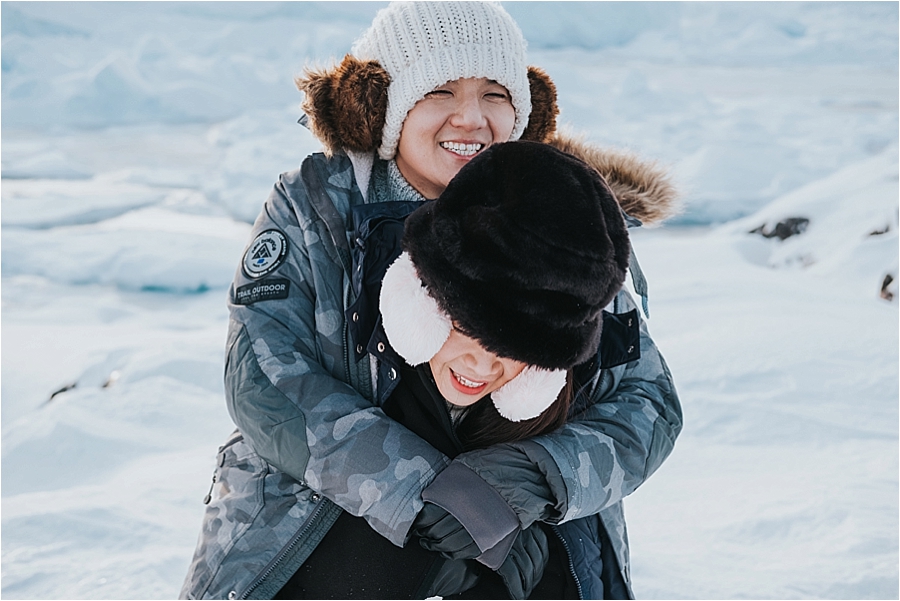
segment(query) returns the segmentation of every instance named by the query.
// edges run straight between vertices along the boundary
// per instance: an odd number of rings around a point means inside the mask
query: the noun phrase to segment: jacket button
[[[362,354],[363,350],[363,346],[360,344],[358,344],[356,348],[356,352],[359,354]]]
[[[359,318],[358,312],[354,312],[352,316],[352,318],[353,322],[358,322]]]
[[[318,502],[321,498],[321,495],[318,493],[313,493],[311,496],[311,500],[314,502]]]
[[[392,381],[396,379],[397,375],[396,370],[393,368],[391,368],[389,373],[389,377]]]
[[[629,355],[633,353],[635,347],[632,344],[627,350],[627,352]]]
[[[385,349],[385,346],[383,342],[379,342],[377,346],[377,350],[381,353],[383,353]]]
[[[233,590],[229,592],[228,597],[229,600],[233,600],[237,598],[237,594],[236,591]]]
[[[633,320],[631,319],[629,319],[627,323],[628,327],[630,327],[632,326]]]

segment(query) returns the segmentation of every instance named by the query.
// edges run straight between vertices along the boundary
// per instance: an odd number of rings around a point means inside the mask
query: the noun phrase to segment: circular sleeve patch
[[[284,234],[277,230],[268,230],[259,234],[250,245],[243,256],[242,269],[246,276],[253,279],[258,279],[276,270],[285,260],[288,248],[288,243]]]

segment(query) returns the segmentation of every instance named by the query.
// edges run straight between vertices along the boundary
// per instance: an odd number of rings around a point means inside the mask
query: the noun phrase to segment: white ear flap
[[[403,252],[388,269],[383,279],[380,297],[380,306],[383,327],[390,343],[394,350],[405,359],[407,363],[414,366],[428,361],[439,351],[450,335],[452,324],[449,318],[442,312],[437,303],[429,294],[419,278],[408,253]]]
[[[546,370],[532,366],[528,366],[517,376],[495,391],[491,395],[494,404],[501,416],[511,421],[516,422],[534,418],[538,416],[551,406],[556,399],[566,383],[566,370]]]

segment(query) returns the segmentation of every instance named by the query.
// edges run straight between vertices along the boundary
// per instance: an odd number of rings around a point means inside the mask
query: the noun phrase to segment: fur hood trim
[[[387,109],[387,90],[391,82],[387,71],[376,61],[362,61],[348,54],[339,65],[324,69],[308,69],[294,81],[305,97],[301,108],[307,116],[309,129],[321,141],[328,156],[340,151],[362,155],[372,155],[380,145]],[[582,160],[597,170],[605,178],[624,211],[646,225],[658,224],[679,212],[677,193],[665,169],[654,163],[643,160],[631,153],[597,147],[570,133],[557,132],[558,107],[556,86],[542,69],[532,66],[528,70],[532,108],[528,125],[521,139],[547,143]]]
[[[659,225],[665,220],[679,213],[681,209],[678,193],[666,169],[654,162],[648,162],[629,152],[598,147],[585,141],[581,137],[568,133],[555,133],[547,143],[580,159],[598,171],[610,187],[623,210],[630,216],[639,220],[645,225]]]

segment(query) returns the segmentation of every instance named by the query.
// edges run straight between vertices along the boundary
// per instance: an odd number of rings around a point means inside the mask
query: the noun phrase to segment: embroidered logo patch
[[[269,300],[284,299],[288,297],[290,285],[290,281],[283,278],[272,278],[239,287],[235,291],[234,303],[238,305],[250,305],[260,301]]]
[[[245,275],[253,279],[261,278],[277,269],[283,262],[287,254],[288,244],[284,235],[279,230],[267,230],[258,235],[247,250],[244,256],[242,266]]]

